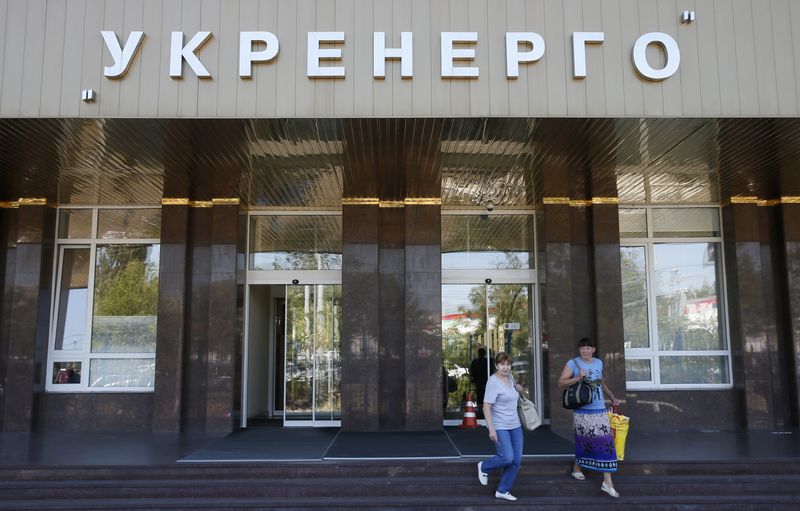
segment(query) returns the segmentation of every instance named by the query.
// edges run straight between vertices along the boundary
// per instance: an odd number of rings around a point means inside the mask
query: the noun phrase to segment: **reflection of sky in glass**
[[[442,253],[442,267],[446,269],[517,269],[521,268],[526,269],[530,267],[529,261],[529,254],[526,252],[507,252],[487,251],[485,252],[464,252]]]
[[[467,310],[471,310],[473,306],[469,298],[471,290],[476,287],[484,287],[481,285],[477,286],[469,285],[446,285],[442,287],[442,313],[444,317],[455,314],[463,313],[460,309]]]
[[[528,269],[534,266],[533,253],[533,215],[443,215],[442,220],[442,269]]]
[[[85,331],[86,308],[88,292],[87,288],[79,288],[77,289],[70,289],[68,293],[63,336],[63,340],[61,345],[61,349],[66,350],[76,350],[81,348],[81,344]]]
[[[147,250],[147,254],[145,260],[145,264],[147,268],[147,279],[150,280],[158,277],[159,268],[160,262],[160,245],[150,245]]]
[[[670,243],[670,244],[655,244],[655,260],[656,292],[658,296],[673,294],[680,291],[698,290],[706,285],[716,288],[715,243]]]

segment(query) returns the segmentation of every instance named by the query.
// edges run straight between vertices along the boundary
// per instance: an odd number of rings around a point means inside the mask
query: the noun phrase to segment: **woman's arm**
[[[560,388],[565,388],[570,386],[579,381],[585,377],[586,373],[584,369],[580,369],[580,373],[577,377],[572,377],[573,371],[568,365],[565,365],[563,370],[559,377],[558,384]]]
[[[601,385],[605,394],[606,395],[610,397],[612,402],[615,406],[619,404],[619,402],[614,395],[608,386],[606,385],[605,381],[601,381]]]
[[[489,433],[490,440],[496,443],[497,441],[497,437],[495,427],[494,429],[491,413],[492,407],[492,403],[484,402],[483,407],[483,411]]]

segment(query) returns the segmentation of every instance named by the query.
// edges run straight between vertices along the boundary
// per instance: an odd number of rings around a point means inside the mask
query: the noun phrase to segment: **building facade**
[[[0,431],[75,431],[94,430],[221,433],[272,418],[287,427],[340,425],[350,431],[429,430],[460,422],[463,399],[474,387],[467,372],[479,349],[512,352],[515,372],[557,432],[570,429],[570,414],[559,406],[558,375],[582,336],[596,338],[610,385],[641,429],[797,429],[800,410],[800,116],[800,8],[787,0],[733,2],[525,0],[384,0],[267,0],[158,2],[146,0],[0,1],[0,265],[3,269],[0,335]]]

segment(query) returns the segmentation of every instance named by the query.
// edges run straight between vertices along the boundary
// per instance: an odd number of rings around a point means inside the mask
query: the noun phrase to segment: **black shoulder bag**
[[[577,409],[582,407],[592,401],[593,394],[591,386],[583,379],[566,388],[563,393],[562,398],[562,406],[567,409]],[[575,362],[575,366],[580,370],[576,357]]]

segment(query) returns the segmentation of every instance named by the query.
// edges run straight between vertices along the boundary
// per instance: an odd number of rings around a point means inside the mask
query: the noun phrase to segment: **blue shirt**
[[[585,362],[579,357],[567,361],[567,365],[573,372],[573,378],[579,376],[581,368],[586,371],[586,381],[595,384],[592,402],[579,409],[605,409],[605,401],[601,383],[603,379],[603,362],[599,359],[595,358],[589,363]]]
[[[510,377],[508,385],[504,384],[495,373],[488,380],[484,399],[484,403],[492,404],[491,412],[492,420],[495,430],[510,430],[515,429],[521,426],[517,410],[517,406],[519,395]]]

